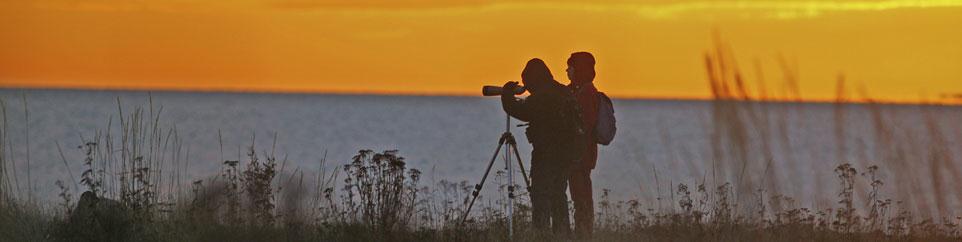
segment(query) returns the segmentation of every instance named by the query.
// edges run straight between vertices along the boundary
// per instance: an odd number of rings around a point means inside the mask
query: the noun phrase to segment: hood
[[[533,93],[536,92],[553,83],[557,84],[546,64],[541,59],[535,58],[528,61],[521,75],[523,83],[527,89]]]

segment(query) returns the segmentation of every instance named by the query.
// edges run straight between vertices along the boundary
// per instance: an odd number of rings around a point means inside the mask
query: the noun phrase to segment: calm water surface
[[[861,168],[874,164],[881,166],[882,178],[908,180],[931,177],[930,169],[904,170],[905,164],[890,164],[892,149],[902,150],[900,159],[914,167],[929,167],[934,153],[947,155],[946,169],[959,166],[962,108],[883,105],[875,108],[865,105],[846,105],[840,108],[830,104],[741,104],[735,122],[721,117],[734,111],[701,101],[614,100],[619,131],[612,146],[601,146],[598,165],[594,173],[596,196],[604,188],[611,189],[615,199],[640,199],[654,205],[657,197],[670,198],[673,186],[705,182],[710,186],[728,181],[746,180],[765,185],[764,189],[791,196],[806,206],[828,206],[835,197],[837,183],[833,169],[842,158]],[[176,129],[189,153],[190,167],[184,179],[201,179],[219,173],[222,159],[234,159],[244,155],[254,136],[258,152],[269,151],[276,133],[276,154],[287,159],[284,169],[288,172],[300,170],[313,177],[326,153],[328,170],[345,163],[360,149],[399,150],[412,167],[424,170],[426,181],[451,180],[477,182],[504,128],[505,118],[497,98],[473,97],[448,97],[152,92],[154,111],[162,110],[161,124]],[[148,107],[148,92],[108,91],[25,90],[0,89],[0,97],[6,105],[8,150],[7,158],[15,162],[20,189],[26,189],[26,135],[29,135],[32,187],[40,197],[53,200],[58,192],[53,181],[71,179],[67,169],[77,176],[83,168],[82,138],[90,139],[112,119],[117,133],[118,111],[130,112],[136,106]],[[511,129],[518,138],[524,159],[528,159],[530,148],[520,127]],[[913,191],[933,193],[923,180]],[[57,141],[63,146],[68,165],[64,164],[57,150]],[[23,96],[29,113],[29,130],[25,124]],[[873,109],[881,113],[881,120],[873,115]],[[223,152],[217,134],[222,134]],[[890,185],[892,196],[899,191]]]

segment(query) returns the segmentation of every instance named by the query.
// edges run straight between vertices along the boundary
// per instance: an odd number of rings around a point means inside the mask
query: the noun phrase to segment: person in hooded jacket
[[[598,91],[593,84],[595,73],[594,67],[595,61],[593,55],[588,52],[577,52],[571,54],[568,60],[567,76],[571,82],[568,86],[578,101],[582,114],[582,120],[585,133],[583,147],[584,152],[580,159],[578,164],[572,165],[569,174],[569,187],[574,209],[575,231],[578,236],[590,237],[593,229],[594,217],[592,186],[590,175],[595,166],[597,159],[598,145],[595,127],[598,121],[598,106],[600,101]]]
[[[544,230],[549,228],[557,235],[570,235],[570,224],[565,190],[567,183],[568,169],[582,156],[583,144],[578,142],[584,134],[581,125],[580,111],[576,99],[565,86],[555,81],[548,68],[542,60],[536,58],[528,61],[521,75],[524,86],[532,94],[524,99],[517,99],[512,92],[503,92],[501,99],[503,109],[512,117],[527,122],[526,136],[532,147],[530,176],[531,180],[530,194],[532,207],[532,222],[535,229]],[[507,82],[501,90],[515,90],[518,82]]]

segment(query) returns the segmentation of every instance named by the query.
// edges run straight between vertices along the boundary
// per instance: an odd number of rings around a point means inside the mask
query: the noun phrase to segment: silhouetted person
[[[571,82],[568,86],[578,101],[582,114],[583,127],[585,127],[584,145],[581,149],[585,151],[580,159],[580,163],[572,166],[569,173],[569,186],[574,208],[575,231],[577,235],[584,237],[590,237],[593,227],[594,217],[592,185],[590,175],[595,166],[597,159],[597,138],[595,128],[598,122],[599,100],[598,90],[593,84],[595,73],[594,67],[595,63],[594,57],[589,52],[577,52],[570,55],[568,61],[567,76]]]
[[[531,95],[524,99],[516,99],[510,91],[503,92],[501,99],[504,110],[511,116],[529,123],[526,131],[526,135],[533,148],[531,158],[531,183],[530,194],[532,206],[532,218],[534,228],[541,230],[551,227],[556,235],[570,235],[570,227],[565,190],[567,183],[567,175],[571,165],[581,156],[583,144],[577,142],[583,135],[580,113],[577,102],[566,87],[554,80],[548,68],[542,60],[536,58],[528,61],[522,73],[522,81]],[[502,90],[514,90],[518,82],[509,82],[504,85]]]

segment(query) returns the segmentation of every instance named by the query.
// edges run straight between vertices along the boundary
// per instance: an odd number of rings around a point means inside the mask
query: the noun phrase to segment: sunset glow
[[[481,85],[492,85],[518,79],[525,60],[536,57],[546,60],[559,82],[568,83],[564,72],[567,55],[576,51],[591,51],[598,60],[598,87],[616,97],[665,98],[708,98],[710,94],[703,63],[704,52],[711,48],[715,30],[731,46],[747,78],[756,84],[759,72],[773,94],[784,89],[779,57],[798,66],[802,96],[812,100],[834,100],[837,76],[844,75],[852,90],[859,86],[875,98],[892,101],[936,100],[962,92],[962,1],[596,1],[587,4],[574,1],[439,1],[425,0],[379,1],[375,0],[293,1],[244,0],[234,1],[142,0],[138,1],[17,0],[0,2],[0,87],[256,91],[441,95],[477,95]]]

